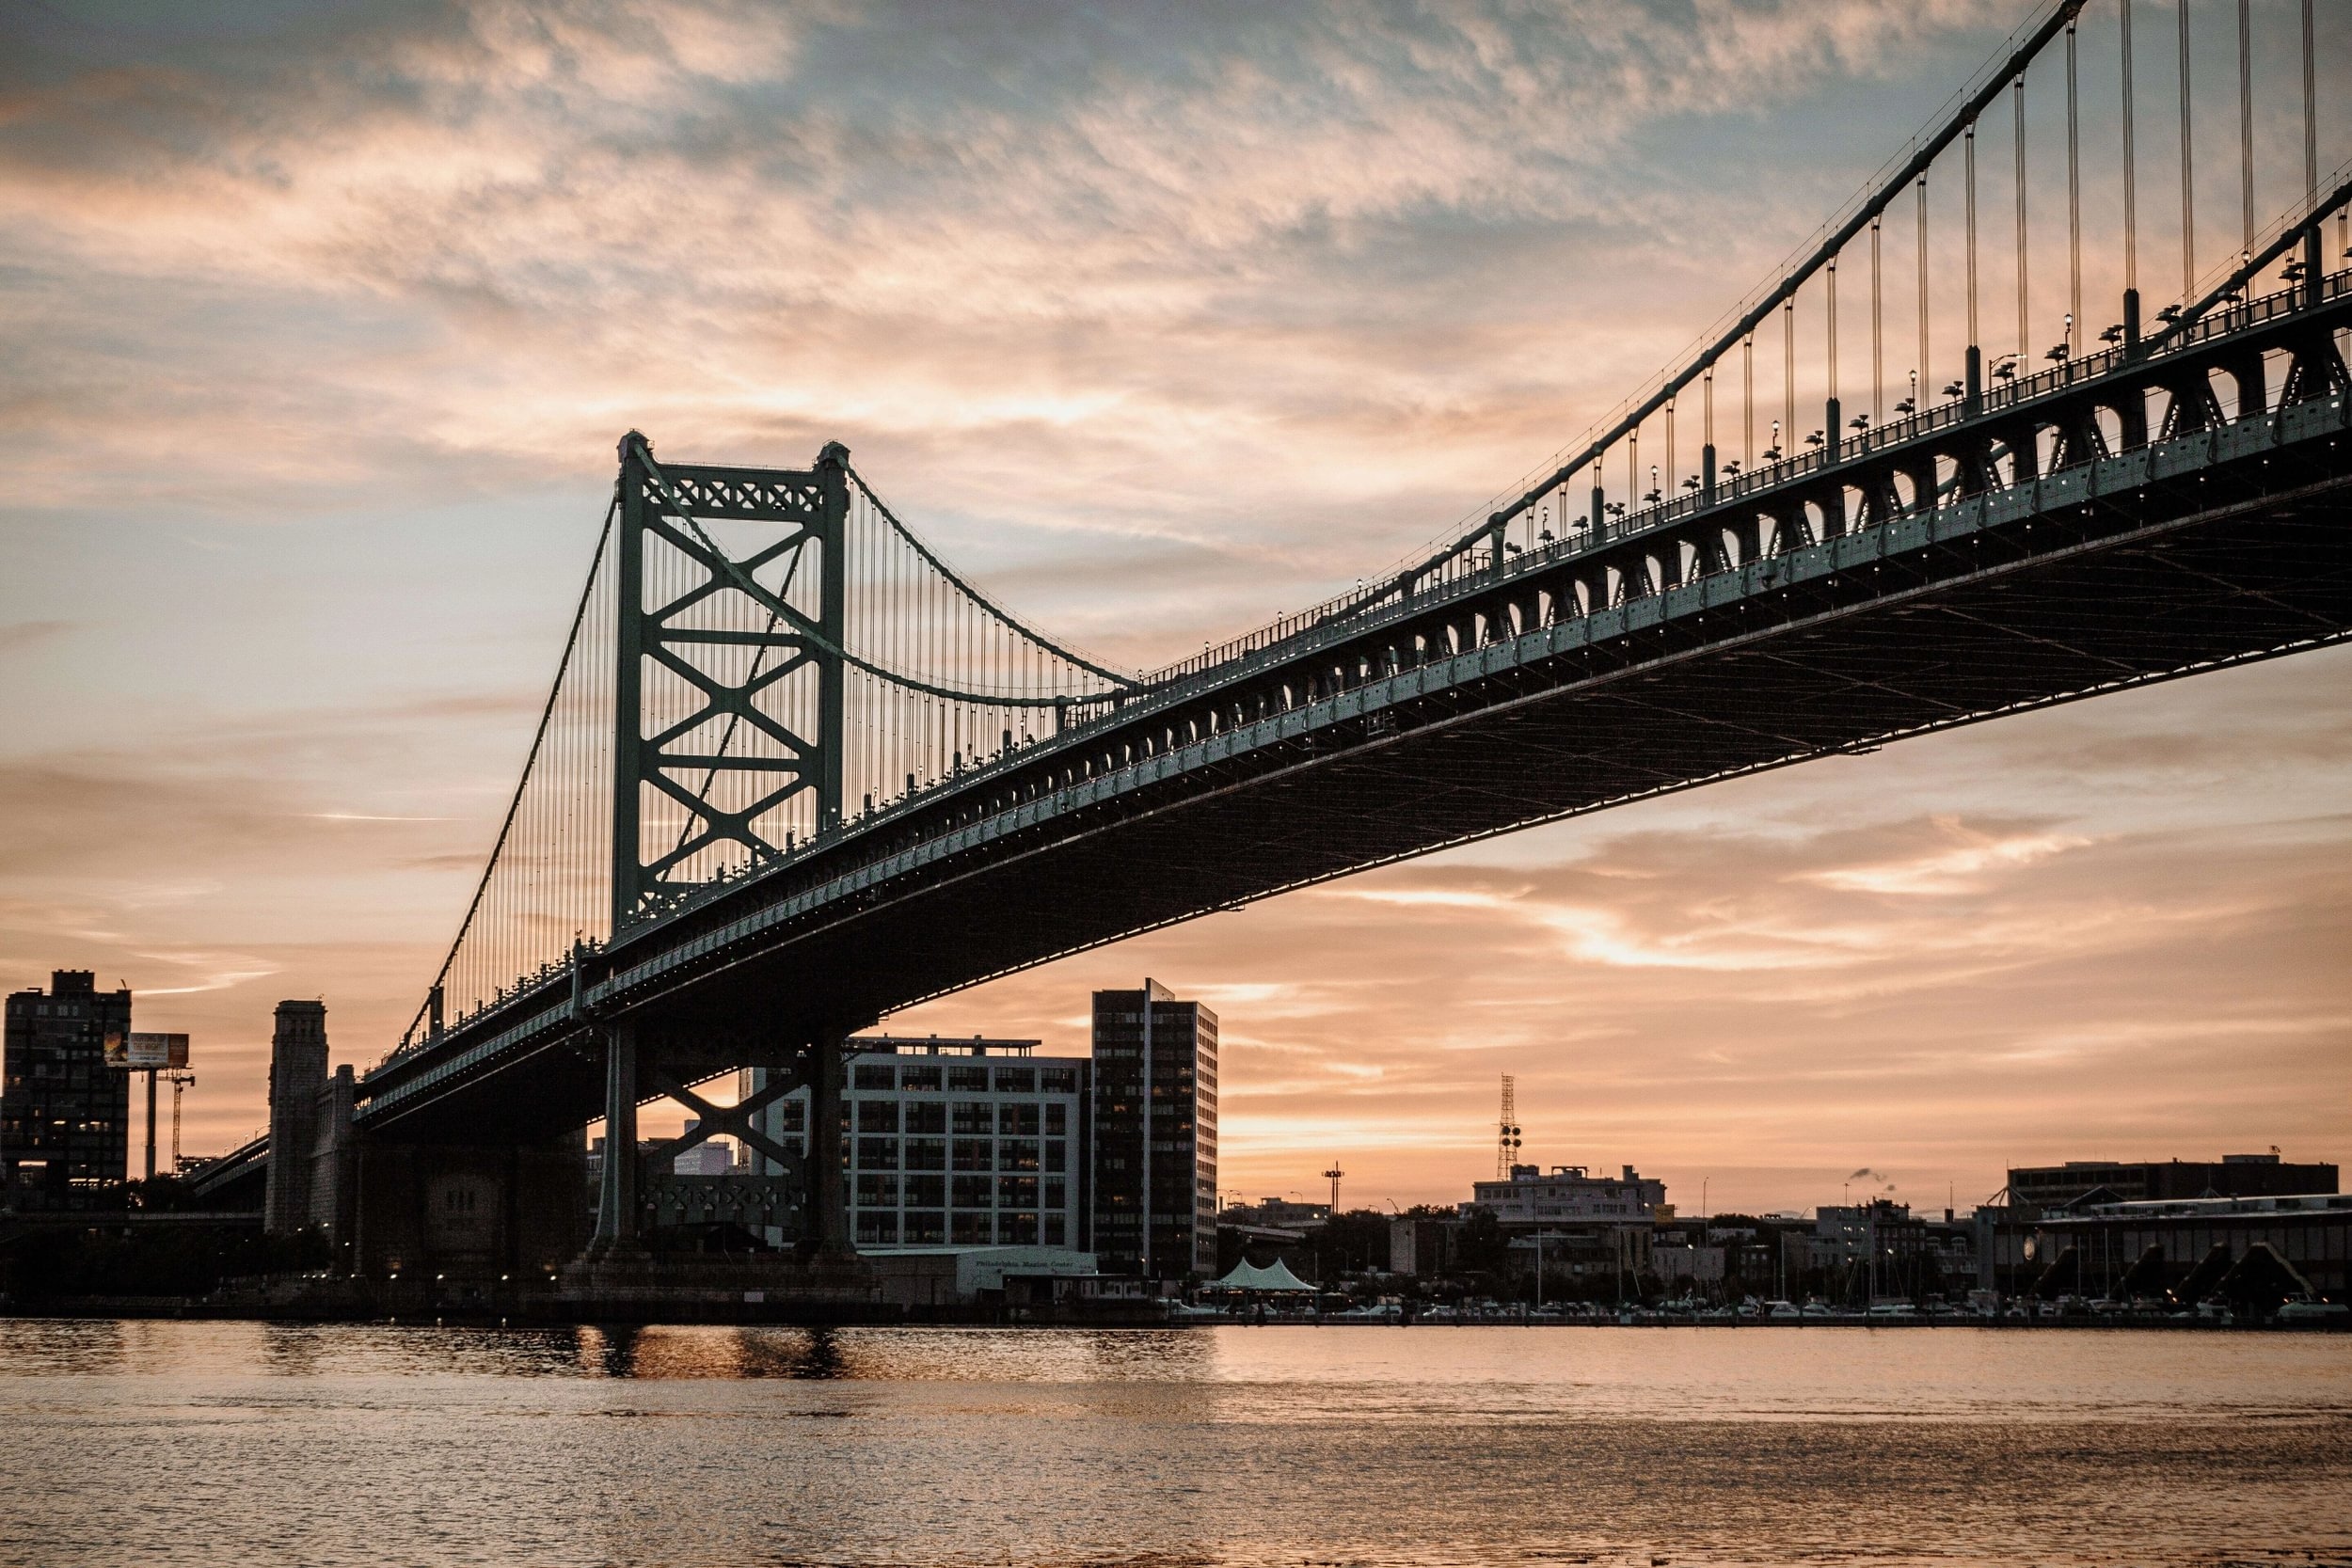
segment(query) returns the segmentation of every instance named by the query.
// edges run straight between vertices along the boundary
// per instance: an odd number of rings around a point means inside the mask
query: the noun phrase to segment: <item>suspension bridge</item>
[[[634,431],[522,777],[453,945],[401,1040],[358,1084],[352,1120],[361,1138],[416,1148],[572,1148],[602,1117],[609,1149],[633,1149],[640,1104],[676,1098],[702,1121],[653,1158],[730,1131],[787,1086],[812,1087],[805,1234],[840,1250],[839,1039],[899,1008],[1055,958],[1398,859],[1624,802],[2037,707],[2329,644],[2352,635],[2352,403],[2344,349],[2352,322],[2352,167],[2322,160],[2313,8],[2238,8],[2234,61],[2201,59],[2186,3],[2062,0],[2043,6],[1811,244],[1585,438],[1455,533],[1347,593],[1154,673],[1120,671],[1027,624],[954,569],[834,444],[794,470],[679,462]],[[592,1256],[630,1247],[643,1222],[638,1161],[606,1159]],[[2241,114],[2198,150],[2198,68],[2234,69]],[[710,1105],[691,1086],[743,1066],[771,1069],[770,1086],[742,1107]],[[2226,235],[2196,214],[2218,147],[2239,155]],[[2086,148],[2079,104],[2091,71],[2115,91],[2114,137]],[[224,1184],[269,1155],[262,1139],[199,1179]],[[2169,162],[2179,192],[2149,199],[2138,175]]]

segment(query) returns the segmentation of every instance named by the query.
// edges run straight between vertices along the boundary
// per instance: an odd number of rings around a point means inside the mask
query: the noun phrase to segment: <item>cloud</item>
[[[2017,20],[2006,0],[1245,6],[1137,8],[452,0],[373,7],[132,8],[105,22],[19,6],[0,62],[0,419],[19,468],[1,517],[0,652],[44,674],[0,689],[0,962],[28,980],[63,962],[121,973],[213,1044],[192,1115],[224,1137],[257,1120],[270,1004],[326,991],[339,1053],[365,1060],[397,1036],[456,922],[505,801],[610,486],[612,440],[633,425],[675,457],[792,465],[837,436],[897,510],[1022,613],[1117,662],[1145,667],[1341,589],[1440,533],[1572,439],[1802,244]],[[1761,1206],[1820,1199],[1861,1148],[1931,1186],[1994,1187],[2004,1157],[2297,1141],[2341,1158],[2352,823],[2343,810],[2352,739],[2337,652],[1847,757],[1481,846],[1177,928],[919,1009],[909,1026],[1077,1037],[1086,989],[1153,972],[1226,1014],[1229,1176],[1284,1191],[1337,1152],[1371,1194],[1451,1199],[1482,1165],[1499,1072],[1518,1075],[1532,1152],[1662,1171]],[[2037,220],[2036,277],[2066,276],[2063,227]],[[2085,298],[2121,287],[2092,246]]]
[[[1817,879],[1836,889],[1903,895],[1947,895],[1979,890],[1985,885],[1984,873],[1999,868],[2021,866],[2082,847],[2090,841],[2080,836],[2043,832],[1998,834],[1974,830],[1954,817],[1932,818],[1933,829],[1949,843],[1902,862],[1827,868],[1810,874]]]
[[[72,623],[61,620],[40,620],[0,625],[0,657],[58,639],[72,629]]]

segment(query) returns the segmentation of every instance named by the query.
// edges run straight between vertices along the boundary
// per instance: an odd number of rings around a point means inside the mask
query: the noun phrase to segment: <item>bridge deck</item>
[[[671,1053],[701,1051],[713,1072],[829,1025],[853,1024],[995,974],[1364,867],[1631,800],[2029,707],[2332,641],[2352,633],[2352,533],[2344,515],[2347,404],[2334,394],[1855,530],[1582,614],[1532,571],[1478,581],[1257,657],[854,828],[595,957],[575,999],[567,982],[525,994],[370,1075],[363,1122],[545,1132],[580,1125],[601,1112],[596,1055],[583,1037],[588,1016],[644,1008]],[[1483,639],[1450,652],[1461,626]]]

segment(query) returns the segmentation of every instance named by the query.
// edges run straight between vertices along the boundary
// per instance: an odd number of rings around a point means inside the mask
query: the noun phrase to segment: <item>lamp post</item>
[[[1545,1243],[1550,1240],[1560,1239],[1557,1232],[1538,1231],[1530,1236],[1510,1242],[1507,1245],[1514,1250],[1533,1250],[1536,1257],[1534,1307],[1539,1309],[1544,1306],[1543,1290],[1545,1253]]]

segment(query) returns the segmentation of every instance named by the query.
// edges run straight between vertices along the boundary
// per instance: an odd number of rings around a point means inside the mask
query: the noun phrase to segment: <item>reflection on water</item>
[[[0,1564],[268,1562],[1181,1564],[1554,1562],[1718,1564],[1814,1562],[2097,1564],[2352,1561],[2352,1338],[1937,1330],[1225,1329],[1171,1333],[688,1327],[521,1329],[0,1321]]]

